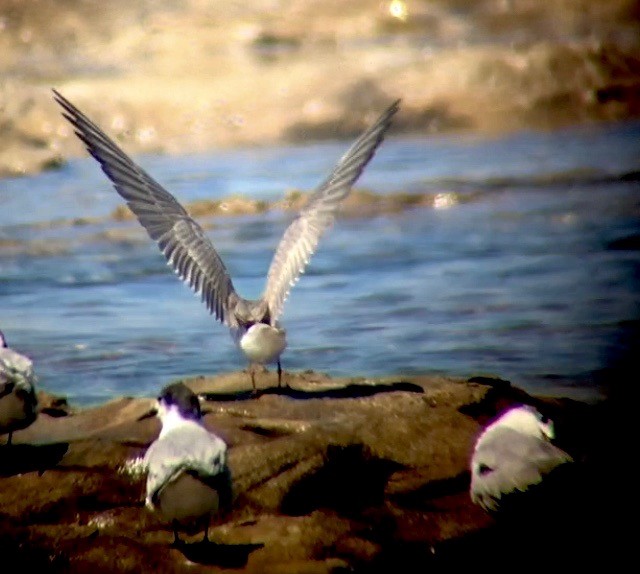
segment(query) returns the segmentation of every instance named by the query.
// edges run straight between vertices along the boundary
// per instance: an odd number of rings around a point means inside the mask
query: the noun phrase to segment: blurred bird
[[[172,524],[174,532],[174,545],[180,544],[178,528],[200,526],[204,529],[203,543],[208,541],[208,529],[212,517],[229,509],[232,501],[232,489],[231,474],[227,464],[227,446],[222,439],[204,427],[198,398],[184,383],[174,383],[165,387],[158,398],[157,415],[163,425],[158,439],[151,444],[145,455],[143,462],[148,471],[146,487],[146,506]]]
[[[154,240],[178,276],[190,286],[216,318],[230,328],[233,339],[248,359],[253,390],[256,391],[255,366],[276,362],[279,387],[283,378],[280,357],[286,346],[286,333],[278,321],[291,288],[299,279],[316,248],[321,235],[333,224],[339,204],[345,198],[382,141],[400,102],[396,101],[361,135],[342,157],[326,180],[317,188],[294,221],[288,226],[276,250],[268,271],[266,285],[262,296],[256,300],[245,299],[237,293],[223,261],[201,227],[174,197],[133,161],[94,123],[54,89],[55,100],[64,108],[63,115],[73,126],[89,152],[100,164],[103,170],[150,236]]]
[[[34,373],[33,364],[31,359],[8,347],[4,334],[0,330],[0,434],[8,433],[7,445],[11,445],[13,432],[27,427],[34,422],[37,417],[37,398],[35,392],[36,377]]]
[[[545,420],[535,408],[527,405],[521,405],[509,409],[492,423],[488,425],[477,440],[471,459],[471,474],[470,495],[473,502],[490,512],[500,511],[504,506],[506,501],[515,499],[517,495],[539,486],[557,467],[574,461],[570,455],[550,442],[554,437],[553,421]]]

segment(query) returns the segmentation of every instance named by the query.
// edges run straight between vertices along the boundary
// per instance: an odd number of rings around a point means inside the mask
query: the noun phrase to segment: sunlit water
[[[459,202],[445,209],[423,208],[369,218],[341,218],[323,239],[304,276],[292,291],[282,318],[290,343],[282,358],[284,370],[320,370],[335,376],[370,376],[421,373],[461,375],[493,374],[533,392],[594,400],[607,394],[606,369],[633,346],[640,312],[637,284],[640,273],[640,124],[630,123],[541,134],[526,133],[493,140],[460,137],[388,138],[356,186],[382,193],[417,192],[458,194]],[[53,220],[106,216],[122,202],[93,159],[87,158],[38,176],[0,181],[0,326],[12,346],[34,358],[41,388],[66,396],[76,404],[92,404],[121,394],[154,396],[162,385],[180,376],[221,373],[247,367],[224,327],[212,319],[196,296],[177,278],[137,222],[50,226]],[[306,146],[237,151],[185,157],[139,157],[139,162],[182,201],[242,193],[254,198],[279,199],[289,188],[311,189],[323,179],[349,143],[339,142]],[[291,216],[274,211],[266,215],[214,219],[209,234],[227,264],[238,292],[250,298],[259,296],[273,251]],[[104,231],[131,231],[120,241],[105,239]],[[28,241],[27,251],[9,247]]]

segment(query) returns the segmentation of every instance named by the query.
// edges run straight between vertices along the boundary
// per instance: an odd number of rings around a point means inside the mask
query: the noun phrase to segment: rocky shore
[[[15,433],[12,446],[0,445],[0,572],[72,573],[306,573],[447,572],[464,567],[482,571],[520,567],[574,570],[603,563],[614,572],[627,549],[618,513],[626,493],[626,469],[612,446],[619,424],[608,403],[594,405],[528,395],[506,381],[479,376],[468,380],[427,376],[333,379],[317,372],[287,373],[288,388],[277,388],[273,372],[259,377],[263,393],[253,396],[246,372],[185,380],[202,397],[206,424],[228,442],[235,497],[232,512],[210,528],[211,545],[189,536],[184,547],[171,547],[173,533],[144,508],[144,474],[138,461],[159,431],[159,422],[149,415],[153,399],[124,397],[90,408],[78,408],[41,390],[39,418],[29,428]],[[87,156],[51,97],[55,87],[105,128],[130,153],[200,153],[232,147],[303,143],[324,138],[353,138],[396,97],[404,100],[391,134],[474,133],[485,136],[523,129],[552,129],[569,125],[640,117],[640,8],[635,0],[503,1],[256,0],[249,3],[189,1],[0,0],[0,179],[60,168],[70,158]],[[524,401],[555,420],[559,444],[577,461],[562,496],[505,520],[494,517],[470,503],[468,466],[473,443],[486,422],[507,406]],[[358,189],[344,209],[347,216],[398,211],[411,206],[460,201],[454,192],[434,195],[418,190],[388,198]],[[238,196],[188,205],[198,218],[296,208],[304,196],[295,190],[281,203],[270,204]],[[20,252],[66,250],[64,242],[31,243],[4,238],[0,249]],[[148,241],[140,228],[130,232],[111,228],[86,240]],[[108,216],[107,224],[132,216],[123,207]],[[619,374],[626,385],[635,364]],[[85,225],[85,220],[64,220],[59,225]]]
[[[358,1],[255,0],[250,3],[152,1],[95,3],[91,0],[0,0],[0,177],[22,175],[51,169],[84,152],[52,100],[51,88],[56,88],[120,140],[129,153],[191,153],[230,147],[305,142],[324,138],[353,137],[395,98],[403,98],[402,110],[394,124],[394,132],[422,134],[454,131],[492,134],[525,129],[550,129],[578,123],[631,119],[640,115],[640,10],[634,0],[573,0],[562,3],[484,0],[471,3],[454,0]]]
[[[249,572],[253,573],[404,572],[443,572],[455,567],[503,569],[520,560],[533,567],[594,565],[598,559],[614,566],[621,558],[614,514],[617,504],[616,475],[611,473],[607,404],[589,405],[569,400],[532,397],[503,380],[481,377],[464,380],[433,376],[391,377],[380,379],[332,379],[316,372],[287,373],[288,388],[277,388],[274,373],[260,375],[261,395],[253,396],[246,371],[214,377],[198,377],[183,381],[201,396],[206,425],[228,442],[235,497],[231,514],[210,527],[210,544],[199,543],[201,535],[186,537],[183,547],[172,547],[173,533],[144,508],[144,475],[138,461],[160,430],[158,420],[149,416],[153,399],[123,397],[96,407],[75,410],[62,399],[40,393],[41,413],[33,426],[15,433],[13,447],[0,446],[0,553],[5,571],[70,572]],[[489,419],[513,403],[530,403],[555,420],[559,444],[577,461],[565,495],[551,504],[543,500],[534,510],[502,522],[470,503],[468,463],[475,438]]]

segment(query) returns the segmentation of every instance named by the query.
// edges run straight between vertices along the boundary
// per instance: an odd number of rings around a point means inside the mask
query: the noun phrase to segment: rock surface
[[[353,0],[254,0],[250,3],[237,2],[118,0],[106,3],[89,0],[0,0],[0,175],[21,175],[55,167],[84,152],[51,97],[51,87],[58,89],[122,143],[129,153],[173,153],[200,152],[230,146],[304,142],[325,137],[353,138],[395,98],[403,98],[402,110],[394,123],[395,132],[429,133],[456,130],[490,133],[524,129],[547,129],[570,124],[637,117],[640,111],[640,11],[636,0],[571,0],[563,2],[433,0]]]
[[[143,398],[120,398],[94,408],[73,409],[63,399],[42,395],[40,416],[32,426],[15,434],[13,447],[0,446],[0,555],[9,572],[32,568],[40,572],[248,572],[252,573],[405,572],[438,572],[461,566],[495,567],[526,558],[527,565],[592,565],[597,557],[613,564],[620,558],[610,529],[615,477],[609,473],[606,405],[588,405],[568,400],[531,397],[502,380],[479,377],[467,381],[442,377],[422,376],[376,379],[331,379],[317,372],[287,373],[288,387],[278,388],[274,372],[257,376],[261,394],[253,396],[247,372],[184,380],[202,398],[206,426],[220,434],[228,443],[235,495],[232,513],[210,527],[211,545],[198,542],[201,535],[183,535],[186,544],[172,548],[173,533],[144,508],[144,473],[137,462],[159,431],[159,422],[149,414],[155,401]],[[515,401],[530,403],[555,420],[559,444],[580,461],[566,498],[503,523],[473,505],[469,498],[468,462],[475,438],[489,418]],[[594,484],[607,496],[593,496]]]

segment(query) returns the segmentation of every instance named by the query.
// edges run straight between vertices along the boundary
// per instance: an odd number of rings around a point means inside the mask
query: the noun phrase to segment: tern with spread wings
[[[89,152],[100,164],[102,169],[151,237],[157,244],[176,274],[199,295],[211,314],[229,327],[234,339],[249,361],[252,385],[255,392],[255,365],[276,363],[279,387],[283,378],[280,357],[286,346],[286,331],[278,324],[286,298],[304,270],[316,248],[321,235],[333,224],[338,207],[375,153],[399,108],[399,100],[390,105],[381,115],[353,144],[338,162],[330,175],[313,193],[297,217],[286,229],[273,257],[262,296],[256,300],[245,299],[236,292],[230,276],[219,254],[201,227],[175,198],[129,157],[92,121],[54,89],[55,100],[62,106],[64,117],[71,122]]]

